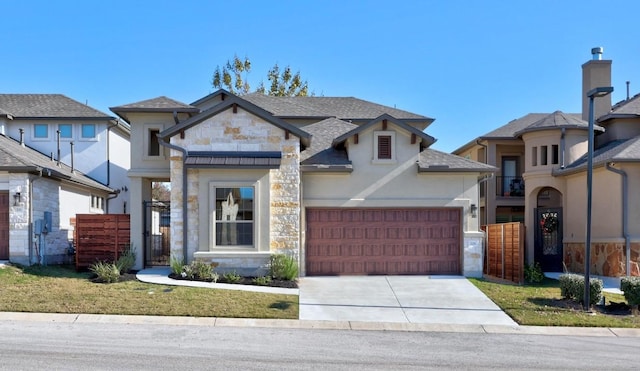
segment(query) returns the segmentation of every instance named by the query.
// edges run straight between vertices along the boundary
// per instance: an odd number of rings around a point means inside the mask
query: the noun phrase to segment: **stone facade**
[[[465,232],[463,258],[463,275],[466,277],[482,277],[483,273],[483,253],[484,233],[477,233]]]
[[[228,180],[229,170],[242,171],[237,169],[187,169],[188,224],[187,261],[196,258],[218,263],[220,271],[231,270],[250,275],[264,273],[264,268],[272,251],[283,250],[299,255],[300,241],[300,172],[299,165],[300,151],[299,138],[292,136],[286,140],[284,130],[241,109],[234,113],[231,108],[193,126],[185,131],[184,140],[177,136],[171,137],[171,143],[191,151],[278,151],[282,153],[280,169],[269,169],[268,184],[263,188],[266,193],[259,195],[269,200],[269,211],[262,210],[254,216],[254,222],[259,223],[259,218],[269,218],[269,246],[262,246],[256,235],[253,249],[217,249],[208,241],[201,241],[201,234],[195,232],[203,228],[212,228],[207,221],[202,220],[201,208],[209,208],[210,200],[203,200],[200,191],[208,180],[203,180],[203,174],[207,174],[208,179],[215,178],[215,172],[220,171]],[[171,188],[171,246],[172,256],[183,257],[183,227],[182,223],[183,191],[183,159],[180,151],[172,150],[170,160]]]
[[[617,277],[626,276],[626,249],[624,243],[593,243],[591,254],[591,266],[590,270],[591,274],[612,277]],[[585,247],[584,243],[564,243],[564,262],[568,271],[579,273],[584,273],[585,253]],[[640,276],[640,242],[633,242],[631,245],[631,269],[630,276]]]

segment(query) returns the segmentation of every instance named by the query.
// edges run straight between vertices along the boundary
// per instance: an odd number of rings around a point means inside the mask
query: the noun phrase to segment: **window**
[[[215,196],[215,246],[253,246],[254,240],[254,187],[217,187],[214,192]]]
[[[47,139],[48,137],[48,125],[46,124],[34,124],[33,138],[38,139]]]
[[[58,124],[58,129],[60,132],[60,138],[67,139],[71,139],[72,137],[72,125],[70,124],[60,124],[59,126]]]
[[[537,158],[538,156],[537,151],[537,147],[532,147],[532,166],[537,166]]]
[[[552,164],[558,164],[559,160],[559,150],[558,145],[552,145]]]
[[[548,146],[541,146],[540,155],[541,156],[540,161],[540,165],[545,166],[543,165],[547,165],[548,161],[547,162],[548,150]]]
[[[160,154],[160,146],[158,138],[157,134],[158,135],[160,131],[161,130],[155,129],[149,129],[149,137],[147,153],[148,156],[159,156]]]
[[[94,139],[96,136],[96,131],[95,124],[82,124],[81,127],[81,137],[84,139]]]
[[[91,208],[94,209],[104,211],[104,197],[99,196],[95,195],[91,195]]]
[[[374,133],[374,157],[372,161],[386,163],[395,161],[395,132],[389,131],[379,131]]]

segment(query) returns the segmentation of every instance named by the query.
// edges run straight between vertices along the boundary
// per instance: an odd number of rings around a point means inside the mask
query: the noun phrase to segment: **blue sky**
[[[266,71],[276,63],[299,70],[317,96],[353,96],[436,118],[426,132],[438,139],[433,148],[450,152],[472,139],[529,112],[581,111],[581,64],[589,60],[591,47],[604,46],[604,58],[613,60],[613,103],[626,98],[625,80],[631,81],[631,95],[640,92],[640,32],[632,17],[640,13],[639,1],[546,0],[516,1],[493,0],[403,1],[162,1],[2,1],[3,24],[0,41],[3,51],[0,61],[0,93],[61,93],[110,114],[109,107],[164,95],[188,103],[214,91],[210,83],[214,68],[235,55],[252,59],[252,71],[248,78],[253,87],[266,78]]]

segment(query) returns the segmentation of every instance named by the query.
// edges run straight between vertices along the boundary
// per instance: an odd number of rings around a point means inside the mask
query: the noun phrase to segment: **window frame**
[[[209,187],[209,251],[236,251],[240,250],[245,251],[258,251],[259,231],[258,227],[260,222],[259,197],[259,186],[257,182],[210,182]],[[253,193],[252,206],[252,220],[235,220],[234,223],[251,224],[252,241],[250,245],[245,244],[225,245],[217,243],[217,229],[219,224],[224,222],[217,219],[218,208],[217,207],[217,189],[225,188],[238,189],[241,193],[240,189],[245,188],[251,188]]]
[[[145,160],[165,160],[165,148],[157,140],[158,148],[158,155],[150,155],[150,147],[152,143],[151,132],[154,131],[161,132],[165,129],[162,124],[145,124],[143,127],[143,140],[144,146],[142,150],[143,152],[141,157]]]
[[[32,140],[37,141],[45,141],[50,140],[50,135],[49,124],[45,123],[34,123],[32,127],[33,131],[32,132]],[[46,135],[45,137],[39,136],[37,136],[37,127],[45,127],[46,131]]]
[[[79,129],[79,140],[84,141],[98,141],[97,126],[95,123],[81,123]],[[93,127],[93,136],[91,137],[85,136],[85,127],[89,127],[89,126]]]
[[[73,129],[73,124],[63,123],[62,124],[58,124],[58,126],[57,130],[60,131],[60,139],[68,141],[73,140],[73,134],[74,136]],[[69,127],[70,136],[63,136],[63,132],[61,128],[64,126],[65,127]]]
[[[105,205],[106,200],[105,197],[97,195],[92,193],[90,196],[90,210],[93,212],[97,212],[104,213],[106,204]]]
[[[540,148],[540,164],[541,166],[545,166],[548,165],[548,145],[542,145]]]

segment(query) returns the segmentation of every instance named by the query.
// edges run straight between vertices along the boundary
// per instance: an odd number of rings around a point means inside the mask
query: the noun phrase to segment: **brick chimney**
[[[591,49],[592,59],[582,65],[583,78],[582,79],[582,119],[587,121],[589,114],[589,100],[586,96],[587,92],[596,87],[606,87],[611,86],[611,70],[612,60],[602,60],[603,47],[596,47]],[[596,119],[607,113],[611,110],[611,94],[604,97],[594,99],[594,115]]]

